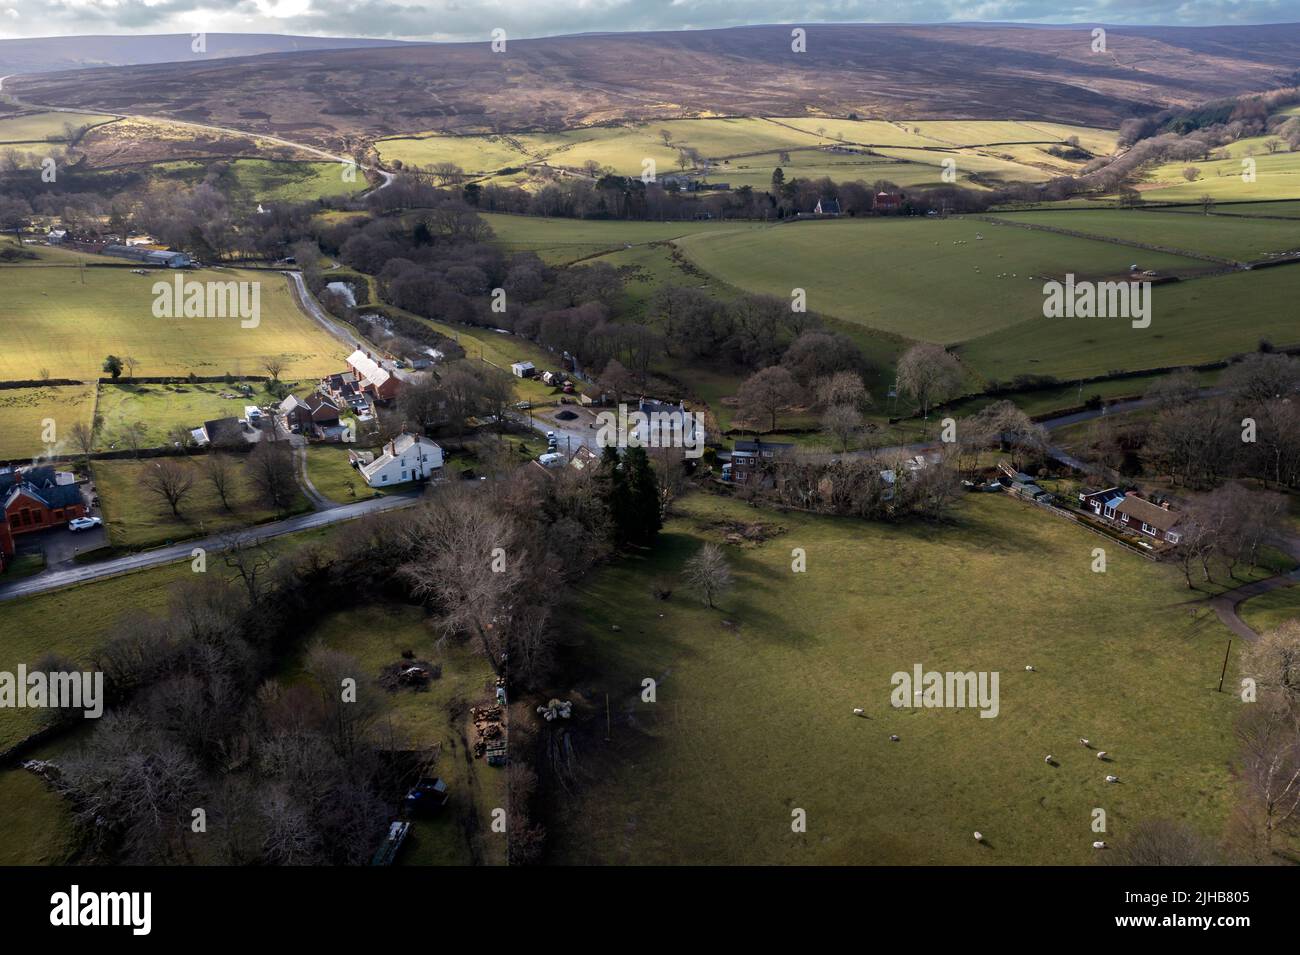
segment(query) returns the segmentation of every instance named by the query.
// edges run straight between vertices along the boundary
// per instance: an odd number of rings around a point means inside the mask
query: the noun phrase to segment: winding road
[[[50,571],[0,586],[0,602],[19,598],[190,559],[195,548],[200,548],[209,554],[218,553],[230,546],[232,536],[237,534],[241,540],[262,542],[285,535],[329,526],[369,515],[411,506],[417,503],[423,494],[419,491],[408,493],[399,493],[306,513],[282,520],[188,541],[97,563]]]

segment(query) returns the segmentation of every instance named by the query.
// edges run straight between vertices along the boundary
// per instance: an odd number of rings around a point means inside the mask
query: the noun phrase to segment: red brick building
[[[67,525],[73,519],[85,516],[86,508],[80,489],[75,483],[59,484],[54,468],[46,466],[0,471],[0,498],[11,554],[14,538],[21,534]],[[0,537],[0,547],[4,546],[4,540]]]

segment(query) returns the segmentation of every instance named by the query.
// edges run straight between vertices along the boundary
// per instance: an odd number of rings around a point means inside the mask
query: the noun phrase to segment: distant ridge
[[[505,52],[494,52],[485,41],[291,51],[217,60],[205,59],[82,72],[19,76],[4,87],[30,103],[153,115],[274,135],[331,148],[364,139],[429,130],[468,133],[546,130],[589,124],[711,115],[849,116],[890,119],[1017,119],[1115,127],[1126,117],[1294,84],[1300,74],[1300,24],[1201,28],[1107,26],[1105,49],[1095,49],[1091,26],[807,24],[805,53],[791,51],[791,25],[635,33],[609,33],[509,41]]]
[[[210,33],[205,35],[206,53],[201,56],[192,51],[192,36],[188,34],[132,35],[101,35],[0,39],[0,74],[55,71],[108,66],[125,66],[226,58],[285,52],[384,47],[408,45],[399,41],[258,34]]]

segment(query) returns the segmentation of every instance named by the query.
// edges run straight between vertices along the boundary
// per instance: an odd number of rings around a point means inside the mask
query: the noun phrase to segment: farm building
[[[192,258],[187,253],[167,250],[155,250],[142,246],[133,246],[121,244],[109,244],[104,247],[103,254],[130,259],[148,265],[171,268],[185,268],[194,265]]]
[[[512,363],[511,368],[512,372],[516,377],[523,378],[528,378],[533,377],[536,373],[536,369],[534,365],[531,361],[521,361]]]
[[[371,463],[360,466],[359,472],[370,487],[385,487],[429,478],[443,467],[443,452],[439,445],[428,438],[408,433],[404,433],[384,444],[381,452]]]
[[[839,216],[841,213],[841,208],[838,199],[830,198],[823,198],[818,201],[814,209],[814,214],[818,215],[833,216]]]

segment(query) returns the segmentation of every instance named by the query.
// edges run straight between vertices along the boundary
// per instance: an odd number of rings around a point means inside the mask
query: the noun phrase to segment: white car
[[[78,532],[88,530],[102,526],[102,519],[98,517],[84,517],[74,519],[69,522],[69,530],[73,532]]]

